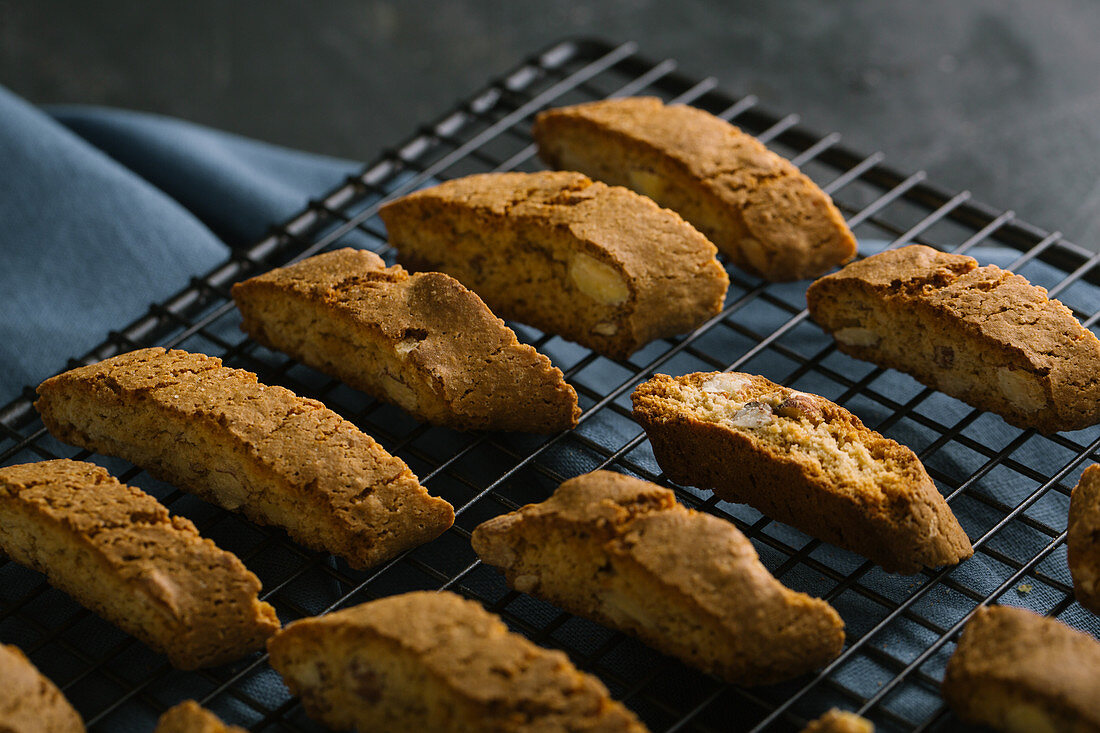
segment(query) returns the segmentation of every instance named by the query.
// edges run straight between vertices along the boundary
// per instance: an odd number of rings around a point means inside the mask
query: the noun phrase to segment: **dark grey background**
[[[977,198],[1096,249],[1100,239],[1100,4],[1089,0],[921,0],[783,0],[721,3],[702,0],[617,0],[581,2],[339,0],[292,2],[203,0],[177,3],[0,0],[0,82],[36,102],[89,102],[161,112],[299,148],[366,160],[529,54],[567,35],[588,35],[639,42],[645,55],[676,58],[689,74],[714,76],[731,92],[757,94],[770,109],[800,112],[807,124],[822,131],[837,130],[857,149],[882,149],[894,165],[906,169],[925,168],[940,184],[971,190]]]

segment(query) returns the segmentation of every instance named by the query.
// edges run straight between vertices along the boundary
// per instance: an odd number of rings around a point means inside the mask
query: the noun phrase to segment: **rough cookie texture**
[[[856,240],[828,195],[790,163],[732,124],[702,110],[684,105],[664,105],[659,98],[642,97],[607,100],[548,110],[538,116],[533,130],[541,159],[554,168],[579,171],[609,184],[626,186],[679,213],[702,232],[739,267],[775,282],[815,277],[855,256]]]
[[[245,729],[237,726],[226,725],[215,715],[202,707],[193,700],[186,700],[171,708],[161,715],[157,723],[154,733],[246,733]]]
[[[597,183],[576,172],[484,174],[469,176],[413,193],[383,206],[380,212],[401,261],[416,270],[442,270],[479,294],[495,313],[568,338],[603,354],[624,358],[653,339],[687,332],[721,310],[729,279],[716,257],[716,247],[678,215],[629,190]]]
[[[1068,517],[1067,560],[1073,581],[1075,596],[1080,604],[1094,613],[1100,614],[1100,465],[1092,465],[1084,471],[1077,486],[1073,489]]]
[[[85,728],[81,717],[52,682],[42,675],[17,647],[0,644],[0,730],[4,733],[83,733]]]
[[[563,652],[543,649],[507,629],[500,619],[476,603],[447,592],[414,592],[378,600],[323,616],[294,622],[269,640],[270,661],[294,694],[299,695],[309,716],[336,729],[431,731],[569,731],[573,732],[622,731],[637,733],[647,730],[630,711],[614,700],[600,681],[575,669]]]
[[[982,267],[971,257],[941,252],[926,246],[913,245],[866,258],[812,284],[806,296],[812,318],[836,339],[838,349],[849,355],[907,373],[927,385],[982,409],[1001,415],[1010,424],[1047,433],[1078,429],[1100,422],[1100,339],[1079,323],[1068,308],[1020,276],[992,265]]]
[[[474,531],[471,543],[482,560],[503,569],[511,587],[638,637],[655,648],[734,683],[749,686],[783,681],[820,667],[840,653],[844,643],[843,621],[828,603],[785,587],[762,566],[751,543],[732,524],[677,504],[673,492],[642,480],[599,470],[563,482],[550,499],[484,522]]]
[[[371,252],[347,249],[322,254],[234,285],[232,294],[243,317],[242,329],[255,340],[410,412],[422,421],[461,429],[554,432],[574,427],[580,412],[575,391],[565,383],[562,372],[531,346],[519,343],[514,333],[472,292],[442,272],[410,275],[400,266],[386,268],[381,258]]]
[[[817,719],[811,722],[803,729],[802,733],[874,733],[875,727],[870,721],[854,713],[833,708]]]
[[[390,455],[369,436],[317,401],[297,396],[285,388],[260,384],[252,372],[223,367],[219,358],[182,351],[153,348],[131,352],[48,379],[39,386],[36,405],[48,430],[59,440],[131,461],[159,477],[233,511],[241,511],[254,522],[282,527],[299,543],[344,557],[356,569],[371,566],[439,535],[453,524],[453,508],[446,501],[430,496],[402,460]]]
[[[957,563],[973,554],[969,539],[913,451],[865,427],[855,415],[824,398],[783,387],[757,375],[714,372],[690,374],[675,378],[660,374],[638,386],[633,395],[634,416],[647,432],[659,465],[674,482],[712,490],[722,499],[749,504],[768,516],[791,525],[815,537],[859,553],[892,572],[915,573],[924,565],[932,567]]]
[[[201,537],[189,519],[174,517],[156,499],[137,488],[122,484],[103,468],[89,463],[62,459],[0,468],[0,550],[18,562],[45,574],[51,584],[169,658],[176,668],[191,669],[227,663],[263,647],[264,640],[280,628],[275,609],[256,598],[262,584],[235,556]]]
[[[1089,635],[1075,630],[1056,620],[1019,608],[995,606],[978,609],[964,628],[958,645],[946,668],[941,692],[956,714],[965,721],[1015,733],[1033,733],[1037,731],[1099,731],[1100,724],[1100,644]]]

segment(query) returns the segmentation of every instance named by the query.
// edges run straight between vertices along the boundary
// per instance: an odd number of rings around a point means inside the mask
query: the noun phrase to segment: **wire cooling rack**
[[[529,131],[534,114],[544,108],[613,96],[648,94],[699,106],[738,124],[790,158],[834,197],[866,250],[919,242],[1000,262],[1047,287],[1095,331],[1098,313],[1099,256],[970,199],[933,186],[923,173],[902,174],[884,165],[884,154],[863,155],[841,146],[838,134],[820,135],[803,128],[798,116],[767,112],[753,96],[737,98],[720,91],[713,80],[685,77],[672,61],[650,62],[630,43],[616,46],[588,40],[559,43],[492,83],[267,236],[180,291],[70,366],[157,343],[207,353],[328,404],[408,462],[429,490],[456,505],[457,525],[437,540],[370,571],[360,572],[172,488],[121,461],[74,451],[46,434],[31,405],[32,391],[0,410],[0,465],[65,456],[100,461],[124,481],[144,487],[257,572],[283,622],[411,589],[448,588],[480,601],[538,644],[565,649],[578,665],[599,677],[655,731],[794,730],[832,706],[861,711],[884,730],[928,730],[956,724],[939,695],[939,681],[962,624],[977,605],[995,602],[1025,606],[1098,634],[1098,621],[1073,602],[1064,546],[1068,492],[1085,466],[1097,459],[1100,429],[1044,437],[1011,427],[899,375],[840,355],[805,315],[805,283],[769,285],[731,268],[731,289],[723,312],[686,337],[660,340],[624,361],[611,361],[570,343],[515,324],[516,333],[553,358],[578,390],[584,411],[577,429],[557,435],[464,434],[418,424],[408,416],[243,338],[227,288],[234,282],[295,259],[340,246],[368,247],[393,261],[376,214],[380,202],[438,180],[484,171],[538,169]],[[840,657],[819,672],[782,685],[751,689],[730,686],[657,654],[640,643],[507,589],[497,571],[479,564],[469,544],[470,531],[482,520],[547,496],[561,480],[604,466],[670,485],[686,504],[730,520],[751,538],[766,565],[787,585],[825,598],[839,610],[847,625],[847,644]],[[749,509],[664,480],[640,429],[630,418],[629,394],[651,374],[724,369],[752,371],[844,404],[872,427],[917,450],[973,541],[976,556],[959,566],[910,576],[889,576],[861,558],[820,543]],[[257,731],[317,731],[260,655],[223,668],[187,673],[174,670],[160,657],[52,589],[39,574],[0,559],[0,641],[17,644],[60,686],[95,731],[151,730],[155,717],[182,698],[197,698],[229,721]]]

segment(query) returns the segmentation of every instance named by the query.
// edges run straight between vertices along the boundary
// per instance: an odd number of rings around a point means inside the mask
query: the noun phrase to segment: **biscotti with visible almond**
[[[1047,433],[1084,428],[1100,421],[1100,340],[1080,324],[1069,309],[1024,278],[993,265],[982,267],[971,257],[946,253],[921,245],[914,245],[866,258],[817,281],[808,289],[807,300],[812,318],[836,339],[838,349],[849,355],[910,374],[919,381],[978,408],[999,414],[1010,424]]]
[[[874,733],[875,727],[870,721],[854,713],[833,708],[820,717],[812,721],[800,733]]]
[[[604,355],[624,358],[653,339],[685,333],[720,312],[728,285],[727,273],[717,261],[715,246],[676,214],[627,189],[594,182],[577,172],[475,174],[410,194],[383,206],[380,212],[399,261],[415,270],[438,270],[450,274],[479,295],[496,314],[575,341]]]
[[[703,110],[681,104],[665,105],[658,98],[640,97],[605,100],[548,110],[538,115],[533,131],[541,159],[554,168],[579,171],[609,184],[628,187],[677,212],[707,236],[736,266],[776,282],[816,277],[855,256],[857,242],[830,198],[797,167],[730,123]]]
[[[263,385],[252,372],[224,367],[218,358],[183,351],[154,348],[131,352],[48,379],[39,386],[36,405],[49,432],[65,442],[131,461],[163,479],[227,509],[244,513],[251,521],[283,527],[298,543],[343,557],[355,568],[369,567],[439,535],[453,524],[453,508],[445,501],[429,495],[403,461],[387,453],[377,442],[316,400],[301,398],[283,387]]]
[[[272,606],[257,599],[262,584],[235,556],[201,537],[189,519],[174,517],[156,499],[137,488],[124,485],[97,464],[61,459],[0,468],[0,549],[17,562],[44,573],[51,584],[167,657],[176,668],[191,669],[227,663],[263,648],[264,641],[280,627]]]
[[[258,342],[402,408],[424,422],[466,430],[500,430],[550,433],[574,427],[579,413],[576,391],[564,381],[563,373],[530,345],[520,344],[512,330],[492,314],[478,296],[444,273],[419,273],[410,276],[401,266],[387,268],[381,258],[368,251],[346,249],[322,254],[234,285],[231,293],[243,317],[242,329]]]
[[[507,629],[500,619],[475,603],[448,592],[415,592],[381,599],[319,617],[294,622],[269,640],[270,661],[293,693],[299,695],[308,715],[332,728],[371,731],[546,731],[643,733],[646,729],[628,709],[612,699],[601,681],[576,669],[563,652],[546,650]]]
[[[550,499],[486,521],[474,530],[471,541],[481,560],[504,570],[510,587],[638,637],[655,648],[733,683],[748,686],[779,682],[819,668],[838,655],[844,645],[843,621],[828,603],[785,587],[765,569],[748,539],[729,522],[676,504],[673,492],[643,480],[599,470],[563,482]]]
[[[201,706],[193,700],[186,700],[167,710],[159,718],[154,733],[246,733],[245,729],[237,726],[227,725],[211,712]]]
[[[783,387],[757,375],[714,372],[690,374],[675,378],[660,374],[638,386],[633,395],[634,418],[645,428],[658,463],[672,481],[711,490],[723,500],[745,503],[812,536],[863,555],[891,572],[914,573],[922,568],[956,564],[973,553],[970,541],[913,451],[865,427],[855,415],[824,398]]]
[[[964,628],[956,650],[948,662],[941,690],[944,697],[956,714],[966,722],[988,726],[1003,731],[1100,731],[1100,644],[1090,635],[1071,628],[1055,619],[1043,617],[1022,608],[995,606],[977,609]]]
[[[0,644],[0,731],[7,733],[83,733],[85,729],[82,718],[67,700],[59,689],[35,667],[17,647]]]
[[[1100,614],[1100,465],[1092,465],[1084,471],[1077,485],[1073,490],[1068,514],[1067,549],[1067,561],[1073,582],[1075,597],[1080,604],[1094,613]]]

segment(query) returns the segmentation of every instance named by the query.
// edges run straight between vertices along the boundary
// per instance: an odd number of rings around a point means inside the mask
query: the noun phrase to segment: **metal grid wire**
[[[564,649],[580,667],[596,674],[655,731],[794,730],[832,705],[860,711],[885,730],[931,730],[951,723],[937,688],[958,631],[976,606],[992,602],[1015,602],[1098,634],[1096,620],[1074,604],[1064,549],[1067,495],[1084,467],[1097,459],[1098,429],[1048,436],[1017,430],[896,374],[847,358],[822,339],[804,311],[805,284],[770,285],[733,269],[725,310],[686,337],[660,340],[624,361],[612,361],[563,340],[514,324],[518,335],[555,360],[578,391],[584,411],[577,429],[557,435],[463,434],[419,424],[404,414],[243,338],[227,289],[233,282],[323,250],[349,245],[367,247],[393,260],[376,213],[380,202],[439,180],[484,171],[537,169],[529,127],[539,109],[612,96],[650,94],[698,106],[739,124],[799,165],[834,197],[861,242],[921,243],[975,255],[993,246],[1019,251],[1010,267],[1042,282],[1095,331],[1098,314],[1087,293],[1100,278],[1099,256],[1002,213],[930,185],[922,172],[906,176],[883,165],[883,154],[862,155],[842,147],[839,134],[821,136],[802,128],[797,115],[773,115],[753,97],[729,97],[710,79],[689,79],[670,61],[653,63],[637,55],[635,45],[568,40],[532,58],[415,135],[257,244],[234,255],[70,366],[157,343],[207,353],[328,404],[409,463],[430,491],[456,505],[457,524],[438,540],[363,573],[163,484],[125,462],[75,451],[46,434],[31,405],[32,391],[0,410],[0,465],[58,457],[89,458],[108,467],[124,481],[144,487],[255,571],[284,622],[413,589],[447,588],[476,599],[539,644]],[[837,607],[847,624],[847,644],[840,657],[816,674],[767,688],[741,689],[689,669],[624,636],[507,589],[499,573],[478,563],[468,538],[479,521],[547,496],[565,478],[604,466],[671,486],[685,504],[726,518],[750,537],[768,568],[787,585],[823,597]],[[962,520],[977,554],[963,565],[906,577],[887,575],[857,556],[822,544],[750,510],[665,481],[629,411],[629,393],[651,374],[725,369],[759,371],[776,381],[823,394],[859,414],[869,426],[914,448]],[[98,730],[149,730],[159,713],[184,698],[195,697],[227,719],[256,731],[317,731],[261,655],[224,668],[184,673],[47,585],[41,575],[0,560],[0,640],[18,643]]]

